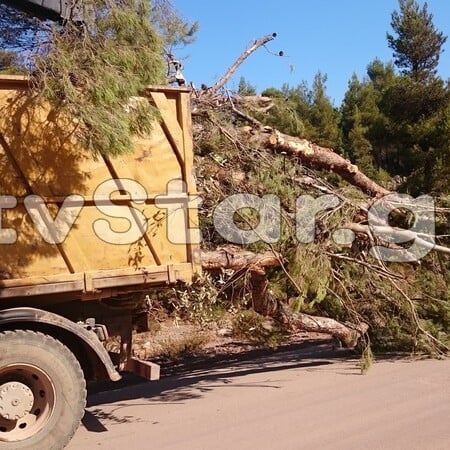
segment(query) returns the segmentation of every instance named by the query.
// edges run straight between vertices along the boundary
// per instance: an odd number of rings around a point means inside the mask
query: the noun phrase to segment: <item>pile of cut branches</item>
[[[236,61],[216,85],[192,91],[199,188],[204,201],[201,213],[202,225],[208,248],[226,243],[213,227],[212,218],[215,206],[228,196],[241,192],[258,195],[275,194],[280,198],[282,209],[281,239],[275,244],[258,243],[245,246],[247,250],[257,252],[244,264],[241,250],[226,245],[218,254],[203,254],[202,263],[208,269],[213,258],[216,268],[234,268],[232,282],[246,285],[251,295],[251,307],[264,316],[269,316],[292,331],[302,330],[328,333],[338,338],[349,347],[354,347],[361,337],[368,354],[371,342],[378,349],[389,350],[424,351],[437,355],[449,352],[450,299],[447,286],[450,250],[424,231],[416,232],[411,226],[411,212],[403,198],[362,173],[357,166],[333,150],[321,147],[299,137],[286,135],[264,123],[270,116],[271,100],[257,96],[243,97],[224,89],[225,84],[240,64],[254,51],[274,39],[274,34],[255,41]],[[335,204],[317,213],[314,226],[314,239],[307,243],[299,242],[299,218],[296,214],[296,198],[307,195],[317,198],[324,195],[333,197]],[[433,215],[437,226],[446,225],[447,208],[431,208],[427,213]],[[253,220],[251,216],[239,210],[235,215],[237,223],[246,226]],[[390,223],[379,221],[373,213],[375,204],[375,211],[391,211]],[[390,262],[383,258],[384,250],[395,252],[397,262]],[[417,258],[417,248],[411,244],[418,246],[426,257]]]

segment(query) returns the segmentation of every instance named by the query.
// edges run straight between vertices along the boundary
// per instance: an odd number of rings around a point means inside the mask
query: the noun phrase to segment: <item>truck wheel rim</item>
[[[43,429],[53,415],[56,399],[55,388],[47,373],[35,366],[27,364],[12,364],[4,367],[0,370],[0,441],[11,442],[21,441],[30,438]]]

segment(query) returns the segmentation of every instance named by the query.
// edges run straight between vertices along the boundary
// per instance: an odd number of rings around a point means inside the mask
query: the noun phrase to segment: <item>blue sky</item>
[[[192,45],[176,52],[178,57],[186,57],[184,73],[186,78],[199,86],[202,82],[210,86],[221,76],[243,50],[257,38],[276,32],[279,36],[267,46],[275,53],[282,49],[288,57],[275,57],[262,47],[244,63],[228,85],[231,90],[237,87],[240,76],[243,76],[260,90],[270,86],[279,87],[285,82],[295,86],[304,79],[310,85],[318,70],[328,75],[327,88],[328,94],[336,106],[340,104],[352,73],[356,72],[360,78],[365,74],[367,64],[377,57],[384,61],[392,60],[392,51],[387,47],[386,32],[390,30],[391,13],[399,7],[397,0],[282,0],[271,1],[243,0],[207,1],[197,0],[173,0],[174,5],[184,18],[199,22],[200,26],[196,41]],[[450,36],[450,1],[446,0],[428,0],[428,9],[433,14],[436,27]],[[450,78],[450,41],[449,37],[440,60],[439,73],[445,79]]]

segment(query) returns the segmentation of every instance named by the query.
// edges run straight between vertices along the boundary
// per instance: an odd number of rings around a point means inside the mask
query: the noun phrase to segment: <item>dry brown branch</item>
[[[268,35],[255,41],[250,47],[241,54],[233,64],[227,71],[223,77],[214,85],[210,89],[211,92],[215,92],[221,89],[225,85],[235,72],[240,65],[253,53],[259,48],[263,46],[276,38],[276,33],[271,34],[273,35]]]
[[[375,265],[359,259],[336,253],[328,252],[324,253],[331,258],[338,259],[354,263],[365,267],[368,269],[373,271],[382,276],[387,277],[391,277],[397,279],[404,279],[404,276],[395,273],[391,271],[385,269],[384,267]]]
[[[229,100],[233,113],[259,129],[264,129],[264,127],[262,123],[258,120],[251,116],[236,108],[233,101],[232,97],[230,95],[229,91],[227,91],[228,100]]]
[[[237,103],[248,109],[253,112],[260,114],[264,114],[270,111],[274,106],[274,102],[272,98],[268,97],[260,96],[256,95],[248,96],[240,96],[240,95],[236,97]]]
[[[290,325],[299,330],[321,333],[325,333],[337,338],[343,342],[347,348],[353,348],[357,345],[358,341],[368,330],[368,324],[362,323],[357,326],[350,327],[330,318],[320,317],[299,313],[297,314],[293,314],[290,319]]]

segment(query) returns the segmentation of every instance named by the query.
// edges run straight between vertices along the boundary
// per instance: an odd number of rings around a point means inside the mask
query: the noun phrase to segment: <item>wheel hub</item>
[[[0,417],[1,417],[7,420],[18,420],[30,413],[34,403],[34,398],[32,390],[26,385],[16,381],[4,383],[0,387]]]

